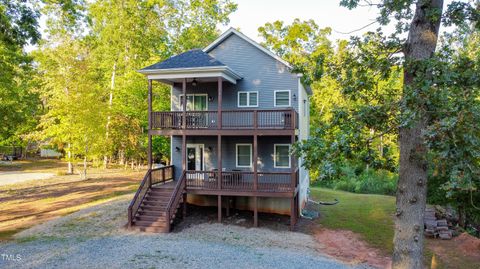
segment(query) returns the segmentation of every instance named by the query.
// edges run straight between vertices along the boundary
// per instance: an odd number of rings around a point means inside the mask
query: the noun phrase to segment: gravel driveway
[[[149,234],[126,231],[123,227],[125,223],[127,205],[131,196],[128,195],[98,206],[79,211],[68,216],[36,226],[17,235],[15,242],[0,245],[0,268],[167,268],[335,268],[368,268],[362,265],[351,266],[327,257],[318,252],[315,241],[310,235],[285,231],[275,231],[263,228],[246,228],[233,225],[226,225],[214,223],[206,223],[192,226],[175,233],[163,234]]]
[[[24,172],[13,171],[9,172],[0,172],[0,186],[18,183],[30,180],[48,179],[49,178],[53,177],[55,175],[52,173],[30,173]]]

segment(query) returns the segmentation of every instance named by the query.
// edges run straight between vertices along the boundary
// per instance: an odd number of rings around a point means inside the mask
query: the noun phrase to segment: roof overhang
[[[238,79],[242,79],[242,76],[227,66],[216,66],[212,67],[205,67],[183,68],[162,69],[158,69],[140,70],[138,72],[143,74],[149,79],[155,80],[159,80],[169,84],[172,84],[180,79],[187,78],[207,78],[220,77],[232,83],[232,84],[236,84]]]

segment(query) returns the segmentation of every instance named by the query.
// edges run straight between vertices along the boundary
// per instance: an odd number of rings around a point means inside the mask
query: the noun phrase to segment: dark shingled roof
[[[221,66],[225,66],[225,65],[200,49],[195,49],[171,57],[166,60],[152,65],[144,68],[141,70],[164,69],[185,68],[206,67]]]

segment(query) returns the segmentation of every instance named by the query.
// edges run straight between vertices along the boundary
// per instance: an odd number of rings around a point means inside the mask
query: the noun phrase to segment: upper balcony
[[[280,109],[276,110],[232,110],[210,111],[188,111],[152,112],[151,116],[152,122],[152,129],[163,130],[295,130],[298,126],[297,122],[298,114],[294,109]]]

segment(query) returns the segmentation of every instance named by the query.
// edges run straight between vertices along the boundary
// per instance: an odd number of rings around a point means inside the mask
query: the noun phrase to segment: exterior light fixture
[[[197,85],[197,81],[195,77],[192,82],[192,86],[196,87]]]
[[[180,151],[180,148],[179,147],[175,147],[175,151],[178,152]]]
[[[209,102],[210,102],[214,101],[214,97],[213,96],[209,96],[208,98]]]
[[[293,100],[296,101],[297,101],[297,97],[296,94],[293,94]]]

